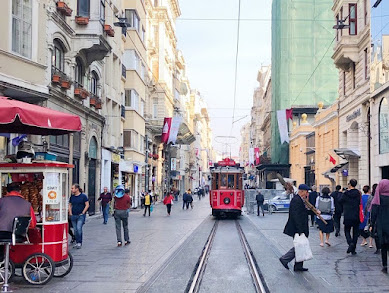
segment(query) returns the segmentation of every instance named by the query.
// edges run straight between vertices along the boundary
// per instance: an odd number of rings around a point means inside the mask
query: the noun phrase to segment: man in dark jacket
[[[331,196],[334,200],[335,209],[333,217],[334,221],[335,232],[335,236],[338,237],[340,234],[340,221],[343,210],[342,205],[339,201],[342,195],[342,192],[340,192],[341,188],[340,184],[339,186],[338,184],[335,191],[331,193]]]
[[[264,217],[264,208],[263,206],[264,202],[264,198],[263,194],[260,193],[262,192],[258,192],[256,196],[257,206],[257,216],[259,216],[260,207],[263,215]]]
[[[317,188],[314,184],[311,189],[313,190],[309,193],[309,197],[308,199],[310,203],[314,206],[316,205],[316,200],[319,194],[316,190],[317,190]],[[311,225],[313,228],[315,221],[315,215],[313,211],[309,210],[308,213],[310,215],[311,219]]]
[[[343,207],[344,227],[345,235],[349,246],[346,253],[352,253],[354,256],[356,253],[356,246],[359,234],[359,226],[360,222],[359,215],[359,207],[361,200],[361,193],[355,188],[357,184],[357,180],[351,179],[348,184],[348,190],[344,192],[340,200]],[[353,230],[353,235],[351,238],[351,227]]]
[[[289,217],[286,225],[284,231],[285,234],[290,236],[293,238],[296,233],[300,234],[304,233],[307,238],[309,236],[308,215],[308,211],[304,203],[303,198],[308,198],[308,193],[309,187],[304,184],[300,184],[298,189],[298,194],[294,194],[294,195],[290,203],[289,213]],[[289,269],[287,264],[295,258],[295,249],[294,247],[291,249],[279,259],[283,266],[287,269]],[[307,271],[308,269],[303,267],[303,262],[295,262],[294,271]]]

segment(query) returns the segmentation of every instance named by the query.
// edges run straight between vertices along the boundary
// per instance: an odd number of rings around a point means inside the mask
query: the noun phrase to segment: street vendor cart
[[[72,256],[68,251],[68,197],[70,193],[69,188],[69,171],[74,165],[53,161],[34,161],[34,157],[27,160],[23,159],[17,163],[13,162],[0,162],[0,197],[5,196],[7,184],[15,182],[20,184],[22,196],[30,202],[38,222],[36,228],[29,229],[25,241],[11,246],[9,250],[9,262],[0,263],[0,276],[5,282],[2,289],[7,291],[8,281],[15,273],[15,269],[21,269],[21,274],[29,284],[45,284],[50,281],[53,276],[62,277],[66,275],[71,271],[73,264]],[[40,135],[62,135],[74,132],[81,131],[81,119],[77,116],[30,104],[4,97],[0,97],[0,133],[18,133]],[[70,145],[69,161],[72,162],[72,145]]]
[[[15,273],[15,269],[21,269],[22,275],[27,282],[31,284],[46,284],[53,276],[62,277],[69,273],[73,265],[73,260],[71,255],[68,251],[68,197],[69,192],[68,175],[68,170],[73,166],[68,164],[57,162],[35,162],[30,164],[12,163],[0,163],[1,193],[3,197],[6,192],[6,186],[10,183],[17,182],[21,187],[21,193],[24,198],[31,203],[35,214],[37,218],[37,227],[28,231],[28,237],[24,243],[18,243],[10,248],[10,263],[9,267],[10,277]]]

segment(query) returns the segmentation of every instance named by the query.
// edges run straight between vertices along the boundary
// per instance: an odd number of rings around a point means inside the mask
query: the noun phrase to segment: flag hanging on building
[[[255,160],[255,165],[259,165],[260,163],[260,161],[259,148],[254,148]]]
[[[161,139],[161,143],[167,143],[169,136],[171,127],[172,119],[172,118],[168,117],[170,118],[164,118],[162,133]]]
[[[254,165],[254,148],[249,148],[249,163],[250,165]]]
[[[330,155],[328,156],[330,157],[329,161],[335,165],[336,164],[336,160]]]
[[[287,122],[288,119],[292,119],[293,110],[291,109],[287,109],[283,110],[278,110],[277,113],[277,118],[280,136],[281,142],[282,145],[285,142],[289,143],[288,127]]]
[[[180,116],[176,116],[172,118],[172,119],[169,136],[167,143],[173,142],[171,143],[175,144],[176,142],[178,133],[180,125],[181,125],[182,117]]]

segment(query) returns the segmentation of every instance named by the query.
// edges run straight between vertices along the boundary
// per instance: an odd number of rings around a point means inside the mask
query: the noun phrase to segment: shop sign
[[[360,108],[356,110],[351,114],[347,116],[346,117],[346,121],[348,122],[355,119],[356,118],[361,115],[361,110]]]
[[[114,163],[119,164],[120,162],[120,156],[119,154],[111,153],[111,161]]]
[[[140,168],[136,165],[133,165],[133,167],[134,173],[138,173],[139,169]]]
[[[177,170],[177,159],[175,158],[171,158],[171,169],[172,171]]]
[[[45,176],[46,187],[45,192],[45,197],[44,195],[45,200],[45,204],[59,204],[60,202],[59,178],[59,174],[57,173],[47,173]]]

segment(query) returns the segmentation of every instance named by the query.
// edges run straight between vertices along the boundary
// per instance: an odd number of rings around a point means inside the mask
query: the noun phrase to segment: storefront
[[[131,197],[132,197],[132,207],[135,208],[140,206],[141,178],[142,174],[142,166],[143,165],[121,159],[119,166],[119,171],[121,174],[121,183],[124,185],[125,189],[128,189]]]

